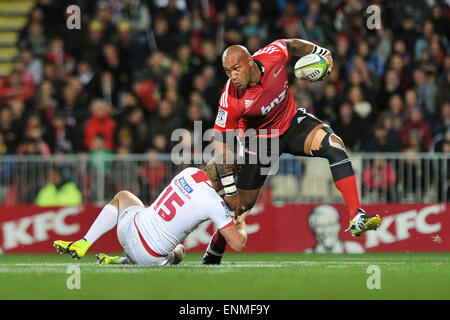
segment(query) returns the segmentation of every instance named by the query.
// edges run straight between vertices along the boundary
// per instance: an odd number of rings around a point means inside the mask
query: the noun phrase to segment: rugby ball
[[[296,63],[294,69],[294,73],[296,77],[300,79],[312,81],[316,81],[320,80],[327,74],[329,67],[329,61],[324,57],[320,55],[316,54],[310,54],[300,58]]]

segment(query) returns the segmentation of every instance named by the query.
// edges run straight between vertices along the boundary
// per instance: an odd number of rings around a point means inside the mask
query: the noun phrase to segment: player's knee
[[[121,190],[115,195],[114,199],[118,200],[119,201],[126,199],[131,199],[129,198],[136,197],[129,191],[125,190]]]
[[[125,209],[132,206],[139,206],[144,207],[144,205],[142,201],[135,195],[131,192],[126,190],[122,190],[117,193],[114,198],[113,201],[117,201],[117,203],[119,210],[119,215]]]
[[[348,157],[344,143],[341,138],[332,131],[330,127],[326,126],[319,129],[315,132],[313,136],[309,138],[310,143],[307,150],[309,155],[325,158],[330,162],[330,164],[338,162],[348,158]]]
[[[332,133],[328,136],[328,140],[324,144],[324,150],[323,152],[325,157],[329,160],[330,164],[338,162],[348,158],[348,156],[343,141],[336,134]]]

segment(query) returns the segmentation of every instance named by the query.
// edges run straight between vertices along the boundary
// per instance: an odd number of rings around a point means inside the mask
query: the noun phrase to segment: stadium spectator
[[[448,70],[443,70],[447,72],[441,80],[439,85],[438,86],[436,91],[435,102],[437,108],[436,113],[437,116],[440,112],[439,108],[443,106],[445,102],[450,101],[450,55],[448,60],[449,68]]]
[[[7,106],[0,109],[0,132],[2,135],[7,149],[13,152],[16,152],[17,146],[20,141],[21,137],[21,133],[18,129],[14,124],[13,115],[11,109]]]
[[[112,40],[113,36],[116,34],[117,30],[116,23],[113,22],[113,15],[110,9],[105,5],[100,3],[97,12],[96,17],[98,21],[102,26],[103,34],[104,41],[108,42]]]
[[[391,96],[388,102],[389,106],[387,113],[390,117],[392,121],[392,130],[393,130],[399,133],[400,132],[402,127],[405,120],[405,116],[403,108],[403,101],[401,96],[397,94]]]
[[[127,155],[131,154],[130,153],[131,149],[124,144],[120,144],[116,149],[116,152],[119,156],[112,162],[111,171],[115,173],[112,176],[113,192],[118,192],[126,188],[136,194],[140,194],[140,185],[138,168],[135,161],[128,161]]]
[[[337,92],[336,86],[332,83],[327,83],[324,88],[323,93],[320,98],[315,105],[317,106],[315,109],[316,114],[319,119],[330,122],[335,120],[338,107],[338,103]]]
[[[44,136],[44,139],[49,146],[52,153],[54,153],[57,151],[69,154],[74,153],[73,141],[75,141],[74,133],[72,129],[68,127],[66,122],[67,120],[62,112],[56,112],[53,117],[53,119]]]
[[[46,61],[54,65],[56,69],[56,73],[58,78],[63,78],[74,70],[74,61],[72,57],[65,51],[63,39],[59,38],[55,38],[50,41],[49,48],[44,57]]]
[[[168,62],[164,55],[162,51],[153,51],[149,56],[146,61],[145,65],[138,74],[137,80],[141,81],[142,80],[151,80],[161,86],[163,83],[165,78],[169,72]]]
[[[400,151],[400,146],[395,142],[398,142],[392,139],[388,136],[389,132],[387,128],[385,127],[383,123],[380,123],[375,126],[373,130],[373,134],[366,142],[362,147],[362,151],[371,152],[395,152]]]
[[[48,41],[43,29],[42,24],[38,22],[33,22],[23,31],[19,41],[19,47],[22,49],[30,49],[34,56],[39,57],[43,57],[47,51],[47,43]]]
[[[153,112],[157,109],[160,95],[159,92],[159,87],[151,80],[143,80],[145,81],[133,82],[133,92],[138,98],[140,104],[145,108],[147,112]]]
[[[102,100],[97,99],[92,102],[90,106],[91,115],[87,121],[85,126],[84,133],[84,144],[87,149],[91,150],[93,146],[93,139],[100,134],[104,137],[105,141],[104,147],[109,150],[114,150],[114,135],[116,127],[115,123],[111,117],[111,107],[109,106]]]
[[[370,164],[364,171],[362,175],[362,185],[365,191],[372,194],[375,193],[374,196],[379,197],[385,194],[388,201],[392,201],[395,193],[395,188],[397,180],[397,174],[394,169],[390,162],[383,159],[376,159],[373,164]]]
[[[392,70],[387,70],[384,76],[384,80],[382,86],[378,95],[377,96],[377,104],[379,110],[385,110],[388,106],[387,104],[390,100],[393,95],[403,95],[403,91],[401,89],[400,84],[400,80],[396,71]]]
[[[13,70],[9,75],[0,80],[0,102],[7,103],[12,100],[16,99],[24,101],[30,98],[33,94],[34,86],[31,76],[28,78],[23,78],[19,71]]]
[[[423,151],[428,151],[431,144],[432,137],[431,134],[431,130],[429,124],[425,122],[423,118],[422,111],[418,108],[414,108],[409,111],[409,118],[405,123],[401,131],[402,149],[405,150],[411,150],[411,148],[418,152]]]
[[[144,115],[143,109],[137,106],[131,106],[126,109],[124,114],[125,118],[119,125],[121,127],[125,127],[129,129],[133,143],[133,147],[131,149],[132,153],[143,153],[145,148],[148,144],[150,128]],[[119,134],[121,128],[118,128],[118,136]],[[120,139],[117,141],[120,142]]]
[[[77,73],[76,75],[83,86],[84,88],[88,89],[93,83],[92,79],[93,80],[95,76],[95,74],[92,69],[90,64],[86,61],[80,61],[77,66]]]
[[[143,166],[139,168],[139,173],[144,187],[148,189],[148,193],[150,196],[149,201],[154,201],[159,194],[162,189],[166,184],[169,179],[169,172],[167,166],[165,162],[159,160],[159,155],[158,151],[154,148],[148,148],[145,153],[149,158]]]
[[[124,153],[125,149],[128,153],[132,151],[134,152],[136,150],[135,141],[133,138],[132,132],[130,127],[128,126],[122,126],[116,130],[116,135],[115,150],[117,154],[119,149],[123,151]]]
[[[175,42],[172,37],[169,30],[169,23],[167,19],[164,15],[156,15],[153,28],[155,40],[155,45],[158,49],[171,55],[174,53],[170,51],[176,46]]]
[[[34,82],[37,83],[41,83],[42,79],[43,71],[43,62],[38,57],[34,56],[32,51],[29,49],[25,49],[20,51],[20,58],[23,63],[26,70],[31,75]]]
[[[360,118],[365,119],[369,119],[374,111],[371,104],[363,95],[361,88],[357,86],[352,86],[349,91],[348,94],[348,99],[352,104],[355,112]]]
[[[83,45],[83,51],[81,57],[81,59],[88,62],[90,66],[94,68],[96,72],[101,71],[99,68],[101,65],[101,48],[105,42],[104,37],[104,28],[101,22],[97,20],[93,20],[89,23],[88,30],[88,34]]]
[[[435,151],[438,152],[442,150],[442,145],[450,134],[450,101],[447,101],[442,107],[440,116],[438,120],[433,127],[433,132],[434,136],[431,151]]]
[[[181,127],[181,121],[179,117],[175,113],[175,106],[166,100],[162,100],[158,107],[157,113],[152,116],[150,120],[150,132],[151,136],[159,134],[165,136],[168,142],[170,141],[170,137],[173,131],[174,130]]]
[[[345,144],[348,149],[354,151],[358,150],[365,139],[367,134],[366,135],[367,125],[354,111],[351,103],[347,102],[343,102],[339,108],[339,115],[337,119],[331,123],[331,127],[333,127],[335,133],[345,141]]]
[[[25,129],[24,138],[28,138],[33,140],[37,148],[40,155],[50,156],[51,152],[50,148],[43,138],[44,130],[46,130],[41,121],[38,115],[32,113],[27,120],[25,125]],[[17,153],[22,155],[24,152],[22,148],[24,147],[22,143],[18,146]]]
[[[434,27],[433,23],[429,20],[428,20],[424,22],[422,29],[422,35],[415,40],[414,51],[414,58],[417,62],[421,58],[423,51],[429,50],[434,32]]]
[[[65,176],[62,169],[54,168],[49,171],[48,178],[49,182],[39,191],[35,200],[35,204],[39,206],[73,206],[82,204],[82,195],[80,191],[74,182],[68,180]]]
[[[416,94],[417,98],[417,103],[421,110],[424,116],[430,116],[434,115],[435,109],[434,99],[436,92],[436,86],[433,82],[428,82],[425,72],[422,68],[416,68],[413,72],[414,86],[414,90]]]
[[[331,124],[353,151],[369,148],[380,153],[387,146],[374,143],[376,138],[369,135],[381,123],[386,129],[389,143],[401,135],[401,151],[408,150],[411,130],[418,130],[421,134],[412,133],[412,144],[420,141],[420,150],[440,150],[448,127],[447,109],[450,98],[450,34],[448,26],[448,6],[438,1],[416,2],[414,9],[409,1],[377,2],[383,12],[382,29],[368,30],[362,14],[370,3],[366,1],[336,1],[332,5],[314,1],[235,1],[215,2],[211,1],[159,0],[106,0],[82,1],[82,30],[68,30],[65,25],[65,1],[46,0],[37,2],[19,36],[18,43],[19,52],[10,72],[0,80],[0,132],[10,153],[17,153],[21,144],[21,153],[47,152],[39,146],[48,142],[51,152],[85,152],[93,148],[85,143],[97,134],[104,135],[106,147],[113,152],[125,152],[126,147],[114,145],[115,129],[111,123],[130,126],[135,144],[128,152],[144,152],[150,145],[162,152],[170,151],[170,133],[177,127],[190,127],[193,119],[201,119],[206,130],[217,113],[217,98],[225,78],[220,54],[225,46],[236,43],[246,45],[252,54],[270,39],[299,37],[306,38],[332,50],[335,68],[326,80],[316,83],[299,82],[290,72],[290,86],[298,107],[308,107],[308,111]],[[90,112],[89,106],[101,99],[112,108],[107,113],[108,129],[101,125]],[[36,141],[24,135],[27,119],[34,114],[38,116],[41,128],[33,131]],[[128,124],[128,107],[132,109],[138,123]],[[85,133],[93,127],[97,128],[85,138]],[[417,107],[423,116],[415,116]],[[350,99],[350,107],[342,107]],[[274,23],[267,23],[268,15]]]

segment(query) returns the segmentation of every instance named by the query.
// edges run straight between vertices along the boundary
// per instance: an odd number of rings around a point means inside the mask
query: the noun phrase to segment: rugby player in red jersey
[[[223,67],[228,78],[219,101],[219,106],[215,124],[215,145],[217,169],[225,189],[225,201],[236,215],[249,210],[253,207],[268,174],[268,169],[274,164],[262,161],[261,154],[272,159],[284,153],[300,156],[319,157],[328,159],[335,186],[341,193],[347,206],[351,220],[348,230],[353,236],[360,237],[364,231],[377,229],[381,220],[378,215],[368,215],[360,206],[360,201],[354,172],[343,142],[328,125],[307,112],[303,108],[297,109],[288,86],[288,63],[292,56],[300,57],[313,53],[323,55],[330,63],[327,75],[332,71],[333,63],[330,51],[305,40],[297,39],[278,39],[251,55],[245,47],[238,45],[232,45],[225,50],[222,57]],[[217,231],[213,236],[203,259],[203,264],[219,264],[227,243]],[[235,156],[234,161],[240,163],[240,169],[235,181],[229,154]],[[233,144],[233,134],[239,142],[237,151]]]

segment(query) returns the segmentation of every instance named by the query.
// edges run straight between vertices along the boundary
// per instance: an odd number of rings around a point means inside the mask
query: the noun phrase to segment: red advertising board
[[[344,231],[348,224],[348,215],[344,204],[292,204],[278,205],[259,202],[247,219],[247,231],[249,235],[245,251],[250,252],[331,252],[335,253],[396,252],[450,251],[450,206],[444,203],[426,204],[390,204],[368,205],[364,207],[369,213],[379,213],[383,220],[378,231],[365,233],[362,239],[355,239]],[[0,249],[2,253],[17,252],[55,252],[52,243],[55,239],[72,240],[81,238],[87,231],[97,216],[101,208],[89,205],[79,207],[49,208],[30,206],[2,207],[0,217]],[[214,230],[212,223],[208,221],[199,226],[183,243],[190,252],[203,252]],[[122,250],[113,229],[96,242],[90,251],[97,252],[118,252]]]
[[[0,250],[4,253],[14,252],[21,253],[25,253],[30,252],[34,253],[55,252],[52,245],[53,241],[58,239],[65,240],[77,240],[85,234],[99,213],[101,208],[92,205],[88,205],[73,207],[40,207],[39,206],[9,206],[1,207],[0,212]],[[110,252],[118,252],[122,250],[114,230],[106,234],[95,243],[95,250]]]

